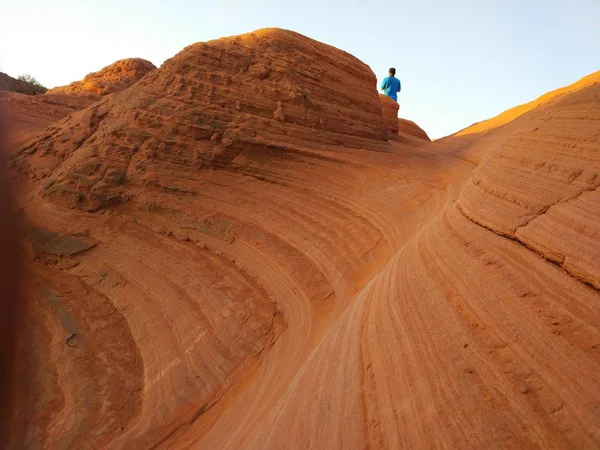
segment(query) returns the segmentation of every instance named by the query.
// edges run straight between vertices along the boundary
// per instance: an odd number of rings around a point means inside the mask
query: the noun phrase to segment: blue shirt
[[[397,101],[397,94],[401,89],[401,85],[400,80],[393,76],[389,76],[384,78],[380,88],[383,90],[384,94],[391,98],[395,101]]]

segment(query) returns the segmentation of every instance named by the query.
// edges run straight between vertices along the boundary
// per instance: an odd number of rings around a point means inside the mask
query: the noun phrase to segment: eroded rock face
[[[39,132],[54,122],[59,120],[71,113],[82,109],[92,103],[90,99],[60,94],[28,95],[11,92],[0,92],[0,106],[6,125],[8,140],[12,149],[16,150],[25,142],[27,135]]]
[[[398,118],[399,104],[395,101],[387,96],[383,94],[379,94],[380,101],[382,106],[382,111],[385,124],[388,132],[393,134],[397,134],[399,130],[398,123]]]
[[[512,133],[482,162],[464,188],[458,204],[468,217],[495,232],[514,238],[565,268],[568,272],[596,288],[600,288],[600,223],[600,177],[599,128],[597,124],[600,119],[600,84],[596,84],[557,99],[550,105],[543,105],[523,116],[510,126]]]
[[[382,106],[382,111],[385,124],[388,131],[388,138],[393,140],[405,142],[405,144],[418,145],[431,141],[424,130],[423,130],[416,124],[409,120],[398,118],[399,104],[384,94],[379,94],[380,101]]]
[[[140,58],[127,58],[116,62],[104,68],[97,72],[93,72],[85,76],[83,80],[74,82],[66,86],[57,87],[49,90],[48,94],[64,94],[87,97],[96,100],[105,95],[117,92],[129,87],[138,81],[156,68],[151,62]]]
[[[426,142],[417,126],[400,120],[399,138],[388,143],[373,74],[349,55],[291,32],[265,29],[252,34],[191,46],[129,89],[105,98],[53,125],[26,146],[15,164],[31,176],[21,198],[27,234],[23,249],[32,282],[26,285],[27,320],[19,353],[21,381],[11,443],[16,448],[130,448],[291,448],[576,447],[597,447],[600,428],[595,418],[600,408],[600,295],[593,283],[597,201],[593,173],[596,162],[598,94],[595,87],[576,91],[481,138],[465,136]],[[579,253],[568,254],[562,265],[550,261],[569,242]],[[295,89],[310,90],[309,103],[294,100]],[[340,101],[334,81],[344,77],[346,99]],[[512,227],[525,217],[532,220],[511,234]]]
[[[54,122],[65,117],[71,113],[83,109],[105,95],[120,91],[131,86],[149,72],[156,68],[151,63],[140,58],[131,58],[118,61],[97,72],[87,75],[84,80],[75,82],[67,86],[47,90],[35,91],[36,94],[47,92],[43,95],[25,95],[30,93],[22,90],[9,89],[17,92],[0,92],[0,107],[7,125],[8,139],[11,148],[18,149],[27,141],[29,134],[41,131]],[[0,89],[3,89],[2,78],[0,73]]]
[[[502,113],[497,116],[474,124],[456,133],[455,136],[461,136],[480,133],[485,133],[495,129],[514,120],[520,116],[536,108],[541,105],[550,103],[564,95],[571,93],[600,82],[600,70],[584,77],[571,85],[560,88],[547,93],[532,101],[512,108]]]
[[[425,131],[422,129],[414,122],[406,119],[398,118],[397,122],[398,124],[398,134],[405,137],[413,137],[422,140],[426,141],[431,142],[431,140]]]
[[[242,160],[239,156],[256,148],[272,146],[305,149],[335,145],[352,147],[373,146],[372,141],[386,141],[386,132],[376,91],[374,75],[368,67],[349,54],[289,31],[269,29],[242,36],[191,45],[148,75],[130,89],[104,99],[48,129],[24,148],[28,166],[34,177],[52,176],[46,186],[44,194],[68,206],[94,211],[131,197],[133,188],[161,184],[159,175],[171,172],[177,176],[193,177],[197,170],[232,167]],[[107,171],[116,171],[129,182],[116,186],[103,180]]]

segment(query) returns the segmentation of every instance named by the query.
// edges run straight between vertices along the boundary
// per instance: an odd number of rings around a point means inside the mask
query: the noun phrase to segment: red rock
[[[40,134],[36,140],[24,146],[25,159],[34,177],[52,176],[54,181],[45,189],[45,194],[69,207],[93,211],[128,198],[141,187],[158,183],[151,173],[170,173],[187,178],[198,172],[198,160],[203,170],[233,168],[242,152],[252,152],[261,145],[305,151],[332,145],[357,147],[374,146],[373,140],[385,141],[386,137],[379,101],[374,90],[375,76],[366,65],[348,54],[290,31],[267,29],[247,35],[191,45],[128,89],[95,104]],[[117,188],[101,183],[103,173],[111,169],[124,173],[128,183]],[[254,66],[263,74],[265,65],[271,68],[268,77],[255,77]],[[93,162],[97,170],[83,173],[81,168]],[[240,113],[236,107],[238,101],[242,103]],[[229,57],[219,59],[224,52]]]
[[[398,118],[399,104],[384,94],[380,94],[379,96],[382,107],[382,112],[385,124],[388,131],[388,138],[393,140],[400,141],[406,144],[415,145],[421,145],[424,141],[431,142],[425,131],[413,122],[405,119]]]
[[[459,136],[477,133],[483,133],[494,129],[514,120],[523,114],[534,109],[543,104],[549,103],[559,98],[564,95],[592,85],[596,83],[600,82],[600,71],[598,71],[586,76],[572,84],[549,92],[530,102],[517,106],[506,111],[493,118],[476,123],[454,134]]]
[[[598,189],[600,185],[600,156],[598,152],[598,128],[596,124],[600,119],[600,103],[596,100],[600,94],[600,84],[596,84],[560,97],[548,105],[542,105],[505,126],[503,143],[482,162],[465,185],[459,201],[460,208],[471,219],[495,232],[514,238],[565,268],[568,272],[596,288],[600,288],[600,266],[594,262],[600,261],[600,206]]]
[[[74,82],[67,86],[51,89],[46,92],[45,88],[36,94],[47,92],[42,95],[31,96],[13,92],[1,92],[5,88],[9,90],[16,90],[4,82],[0,72],[0,108],[4,113],[8,131],[8,138],[14,148],[20,147],[28,139],[28,134],[41,131],[49,125],[73,112],[84,108],[105,95],[119,91],[132,85],[146,74],[156,68],[149,62],[139,58],[132,58],[118,61],[97,72],[89,74],[81,81]],[[26,89],[20,89],[26,94]],[[18,80],[12,80],[16,82],[23,83]]]
[[[87,97],[96,100],[105,95],[120,91],[132,85],[156,68],[151,62],[140,58],[129,58],[117,61],[97,72],[93,72],[85,76],[83,80],[74,82],[66,86],[57,87],[49,90],[48,94],[66,94]]]
[[[266,448],[597,447],[600,428],[595,418],[600,407],[600,295],[596,286],[597,208],[598,87],[577,89],[494,130],[428,142],[418,126],[401,119],[398,138],[388,143],[373,73],[350,55],[291,32],[263,29],[252,34],[190,46],[130,88],[104,98],[52,126],[26,145],[14,164],[28,173],[19,201],[29,227],[23,251],[30,273],[25,287],[27,312],[21,331],[19,379],[11,438],[13,448],[122,448]]]
[[[426,141],[431,142],[431,140],[425,131],[412,121],[406,119],[398,118],[398,134],[406,138],[415,138]]]
[[[21,146],[26,139],[28,134],[39,132],[54,122],[66,116],[72,112],[79,110],[90,104],[91,100],[60,94],[28,95],[17,93],[0,91],[0,109],[3,113],[8,133],[8,140],[15,149]]]
[[[382,106],[382,111],[385,124],[387,129],[389,133],[397,134],[399,130],[398,123],[398,116],[399,104],[395,101],[387,96],[383,94],[379,94],[380,101]]]

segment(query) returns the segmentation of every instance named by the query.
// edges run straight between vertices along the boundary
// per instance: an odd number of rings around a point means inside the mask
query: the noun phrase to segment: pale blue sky
[[[600,0],[425,0],[397,1],[281,0],[229,1],[179,0],[97,0],[28,0],[24,2],[3,0],[0,31],[0,70],[13,76],[28,72],[50,87],[66,84],[121,58],[143,57],[158,65],[192,43],[273,26],[291,29],[350,52],[369,65],[381,80],[389,66],[395,66],[404,88],[399,98],[401,116],[415,121],[433,137],[440,137],[574,81],[600,68]]]

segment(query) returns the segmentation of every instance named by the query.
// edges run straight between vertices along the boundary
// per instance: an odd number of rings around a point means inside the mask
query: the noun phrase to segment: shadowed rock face
[[[490,448],[597,447],[599,442],[600,378],[600,295],[596,285],[598,144],[597,115],[600,103],[596,85],[580,88],[493,131],[428,142],[419,126],[401,119],[396,139],[388,142],[381,105],[370,70],[348,54],[285,30],[262,30],[254,33],[190,46],[129,89],[104,98],[54,125],[24,146],[14,165],[22,171],[20,204],[27,223],[24,250],[31,280],[26,287],[27,320],[19,350],[21,381],[12,438],[13,447],[100,448],[420,448],[443,447]]]
[[[378,94],[381,102],[383,115],[385,124],[387,129],[389,133],[397,134],[399,130],[398,123],[398,118],[399,104],[395,101],[387,96],[383,94]]]
[[[14,92],[29,95],[35,95],[42,94],[48,90],[44,87],[40,86],[17,79],[13,78],[8,75],[4,73],[0,72],[0,91]]]
[[[83,80],[74,82],[66,86],[57,87],[49,90],[48,94],[65,94],[88,97],[92,99],[96,100],[105,95],[120,91],[130,86],[138,81],[147,74],[157,68],[150,62],[140,58],[130,58],[117,61],[99,71],[88,74]]]

